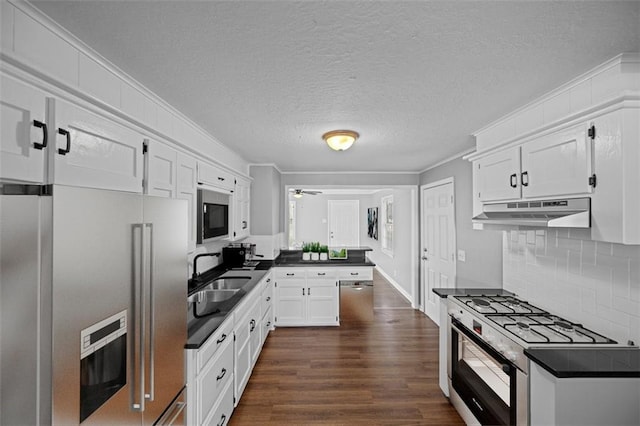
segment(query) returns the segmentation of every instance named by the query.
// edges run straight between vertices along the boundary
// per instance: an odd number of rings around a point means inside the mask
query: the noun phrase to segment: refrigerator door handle
[[[149,229],[149,375],[148,377],[149,381],[148,388],[149,392],[145,394],[145,398],[150,401],[154,401],[155,377],[155,321],[154,272],[155,268],[154,261],[154,238],[153,223],[147,223],[143,226]]]
[[[132,385],[130,397],[131,403],[131,409],[134,411],[143,412],[145,404],[145,391],[144,387],[145,383],[145,353],[144,349],[145,339],[145,328],[144,321],[145,315],[144,288],[144,284],[146,280],[146,273],[145,269],[146,261],[146,251],[145,247],[146,235],[146,228],[144,224],[133,224],[133,235],[134,257],[136,252],[135,233],[135,229],[140,229],[140,236],[139,259],[140,263],[138,272],[139,276],[139,281],[133,276],[134,295],[137,293],[138,298],[137,303],[134,298],[133,317],[133,336],[134,348],[130,351],[132,359],[131,380]],[[138,354],[137,361],[135,347],[137,338]],[[139,288],[135,288],[136,282],[139,282]],[[138,393],[136,402],[136,389]],[[138,373],[136,378],[136,369]]]

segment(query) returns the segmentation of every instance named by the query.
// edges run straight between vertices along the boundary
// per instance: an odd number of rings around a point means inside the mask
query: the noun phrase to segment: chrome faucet
[[[202,253],[195,256],[193,260],[193,267],[192,282],[195,283],[199,281],[199,277],[200,275],[197,271],[197,259],[201,257],[211,256],[215,256],[218,257],[222,254],[219,252],[215,253]]]

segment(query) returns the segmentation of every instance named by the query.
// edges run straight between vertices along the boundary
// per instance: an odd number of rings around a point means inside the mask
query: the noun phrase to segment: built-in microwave
[[[224,239],[229,237],[229,195],[201,189],[199,189],[197,193],[198,197],[198,218],[198,229],[197,227],[198,236],[197,243],[204,243]]]

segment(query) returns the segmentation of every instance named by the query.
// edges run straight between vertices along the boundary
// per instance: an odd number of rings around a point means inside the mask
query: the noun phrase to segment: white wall
[[[640,247],[591,241],[588,230],[572,229],[530,231],[503,231],[503,262],[504,288],[517,294],[522,298],[542,308],[585,326],[619,342],[626,343],[629,339],[640,345]]]

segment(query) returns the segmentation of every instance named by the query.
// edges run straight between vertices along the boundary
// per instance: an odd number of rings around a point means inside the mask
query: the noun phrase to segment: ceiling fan
[[[301,198],[303,194],[313,195],[322,194],[322,191],[305,190],[301,189],[291,189],[288,191],[294,194],[292,195],[296,198]]]

